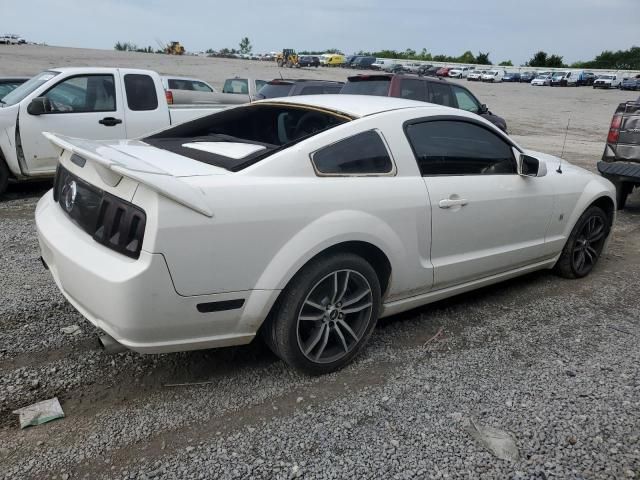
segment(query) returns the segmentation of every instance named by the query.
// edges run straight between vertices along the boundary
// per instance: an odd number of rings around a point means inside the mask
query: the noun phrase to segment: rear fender
[[[328,214],[307,225],[287,242],[273,258],[261,275],[255,287],[257,289],[284,289],[289,282],[300,269],[314,257],[331,247],[344,242],[359,241],[371,244],[380,249],[387,257],[393,269],[398,267],[403,268],[408,264],[408,252],[400,238],[387,223],[375,216],[360,211],[344,210]],[[389,294],[394,289],[394,285],[390,285]],[[396,289],[402,286],[395,285]]]

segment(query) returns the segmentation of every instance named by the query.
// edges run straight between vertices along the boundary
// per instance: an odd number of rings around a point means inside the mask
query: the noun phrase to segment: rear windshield
[[[391,77],[377,77],[379,78],[367,79],[350,79],[342,88],[340,92],[342,94],[373,95],[382,96],[388,96],[391,82]]]
[[[271,83],[266,83],[260,90],[257,94],[257,99],[267,99],[271,98],[284,97],[288,96],[294,84],[288,83],[279,83],[275,84]]]
[[[253,104],[229,109],[176,126],[141,140],[155,147],[175,153],[189,158],[232,171],[238,171],[276,152],[333,127],[351,120],[349,117],[308,107],[292,105]],[[225,150],[234,150],[238,147],[256,146],[254,151],[244,156],[226,156],[220,153]],[[227,143],[228,149],[223,145],[216,147],[215,143]]]

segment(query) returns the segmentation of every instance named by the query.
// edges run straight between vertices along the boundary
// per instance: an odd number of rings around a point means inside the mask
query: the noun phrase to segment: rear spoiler
[[[74,153],[109,170],[143,184],[162,195],[175,201],[207,217],[213,217],[213,213],[206,201],[204,192],[198,188],[187,184],[169,173],[134,157],[127,157],[120,152],[116,152],[121,159],[108,158],[95,152],[88,148],[91,141],[79,139],[43,132],[44,136],[56,146]],[[125,157],[128,162],[122,162]],[[106,151],[109,147],[104,147]]]

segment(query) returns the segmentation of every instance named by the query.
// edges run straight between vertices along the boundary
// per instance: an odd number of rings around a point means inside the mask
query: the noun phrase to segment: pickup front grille
[[[136,206],[89,184],[59,165],[56,174],[54,185],[54,198],[71,220],[89,235],[97,242],[119,253],[135,259],[139,258],[146,222],[146,215],[144,211]]]

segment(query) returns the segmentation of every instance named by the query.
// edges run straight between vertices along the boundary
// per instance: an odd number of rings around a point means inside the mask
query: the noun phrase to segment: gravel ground
[[[259,342],[243,347],[165,355],[105,354],[97,347],[96,330],[67,304],[40,263],[33,219],[34,205],[49,185],[43,184],[13,186],[0,205],[0,479],[153,478],[363,478],[530,478],[587,479],[640,478],[640,308],[637,301],[640,282],[640,195],[636,192],[618,218],[610,248],[591,276],[571,282],[540,272],[381,321],[368,348],[355,363],[339,373],[313,379],[290,371]],[[620,92],[611,92],[604,113],[584,106],[586,98],[605,100],[590,89],[546,89],[560,111],[585,108],[567,149],[570,158],[592,169],[603,146],[608,118]],[[520,110],[527,104],[535,114],[540,90],[514,85],[476,86],[494,97],[523,144],[539,144],[552,154],[557,137],[549,132],[560,115],[540,126]],[[464,427],[469,421],[510,432],[519,451],[519,460],[500,460],[471,438]],[[21,431],[11,410],[55,396],[59,398],[67,418]],[[61,327],[79,325],[79,334],[63,334]],[[522,99],[509,105],[510,93]]]

